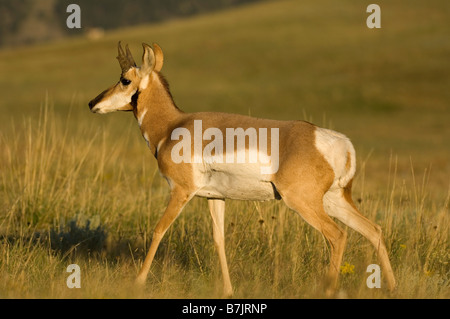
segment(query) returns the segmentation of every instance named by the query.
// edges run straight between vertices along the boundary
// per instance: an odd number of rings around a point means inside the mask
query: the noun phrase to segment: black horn
[[[118,54],[117,58],[118,60],[123,74],[127,71],[132,67],[136,67],[136,64],[129,49],[128,45],[126,45],[126,54],[121,46],[121,42],[119,40],[118,47]]]

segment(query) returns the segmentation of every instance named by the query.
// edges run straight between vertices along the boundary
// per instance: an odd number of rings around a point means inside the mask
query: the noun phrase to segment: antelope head
[[[142,44],[144,49],[141,67],[137,67],[127,44],[124,51],[119,41],[118,48],[118,54],[117,58],[119,62],[122,72],[119,80],[116,84],[100,93],[98,96],[89,102],[89,107],[92,112],[102,114],[117,111],[132,111],[133,107],[132,102],[135,95],[148,86],[150,80],[150,76],[153,71],[160,72],[163,62],[163,54],[161,48],[154,42],[154,49],[144,43]]]

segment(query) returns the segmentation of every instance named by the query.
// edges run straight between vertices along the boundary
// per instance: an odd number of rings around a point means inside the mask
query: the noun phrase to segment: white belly
[[[276,198],[276,191],[272,184],[268,179],[269,176],[261,174],[261,165],[257,163],[238,163],[203,163],[199,164],[193,164],[194,178],[195,183],[198,189],[196,196],[211,198],[224,198],[244,200],[255,200],[262,201]]]

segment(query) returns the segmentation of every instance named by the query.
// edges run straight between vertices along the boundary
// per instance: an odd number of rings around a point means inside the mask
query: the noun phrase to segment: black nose
[[[89,104],[88,104],[90,109],[92,109],[92,108],[94,105],[93,101],[90,101]]]

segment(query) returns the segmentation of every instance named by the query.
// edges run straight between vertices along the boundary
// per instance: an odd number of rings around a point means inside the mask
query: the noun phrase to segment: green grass
[[[117,40],[129,43],[136,60],[141,60],[141,42],[159,42],[165,53],[164,74],[168,77],[177,106],[186,111],[224,111],[278,119],[304,119],[343,132],[351,138],[356,148],[358,169],[353,194],[358,206],[366,216],[382,226],[399,287],[391,296],[385,289],[369,289],[365,286],[367,265],[378,262],[369,242],[350,229],[344,262],[355,266],[353,273],[342,274],[340,280],[341,296],[356,298],[449,298],[449,240],[450,132],[449,121],[450,81],[448,1],[419,2],[382,1],[382,30],[369,30],[365,24],[365,6],[352,1],[308,3],[278,0],[187,19],[114,31],[94,43],[82,37],[40,46],[0,51],[0,126],[0,298],[176,298],[221,297],[221,273],[212,239],[212,227],[205,199],[195,199],[188,204],[161,243],[145,290],[135,290],[132,284],[150,243],[151,233],[167,202],[168,187],[157,171],[156,162],[148,151],[131,114],[127,113],[99,116],[89,113],[87,102],[118,79],[120,69],[115,59]],[[328,248],[320,235],[280,202],[268,203],[227,201],[226,247],[231,276],[237,298],[300,298],[323,297],[319,284],[328,266]],[[73,262],[81,266],[82,289],[68,289],[66,267]]]

